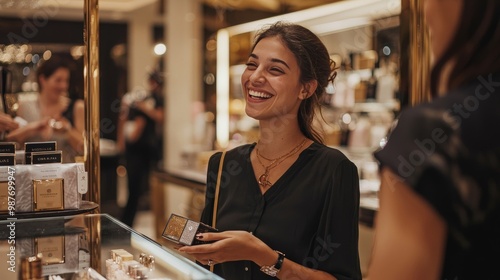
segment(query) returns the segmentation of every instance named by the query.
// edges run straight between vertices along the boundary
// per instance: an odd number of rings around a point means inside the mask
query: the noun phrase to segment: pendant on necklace
[[[261,187],[266,188],[272,185],[270,181],[268,179],[269,176],[266,169],[266,172],[260,176],[258,182]]]

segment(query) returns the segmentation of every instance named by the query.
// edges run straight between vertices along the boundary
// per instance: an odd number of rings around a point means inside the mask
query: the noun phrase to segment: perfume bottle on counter
[[[106,259],[106,278],[109,280],[138,280],[147,279],[154,280],[149,277],[150,272],[155,269],[155,258],[151,255],[147,255],[143,253],[139,255],[139,261],[133,259],[133,255],[123,249],[116,249],[111,251],[111,259]]]
[[[21,268],[20,272],[19,279],[24,280],[45,280],[45,279],[42,275],[42,258],[43,258],[42,254],[37,254],[36,256],[32,256],[23,258],[21,261]]]

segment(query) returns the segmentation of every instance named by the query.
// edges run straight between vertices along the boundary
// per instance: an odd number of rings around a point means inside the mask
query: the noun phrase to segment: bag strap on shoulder
[[[219,165],[217,178],[216,185],[214,201],[213,213],[212,222],[212,227],[216,228],[217,214],[218,205],[220,189],[221,179],[223,168],[223,164],[226,152],[225,149],[222,153]]]

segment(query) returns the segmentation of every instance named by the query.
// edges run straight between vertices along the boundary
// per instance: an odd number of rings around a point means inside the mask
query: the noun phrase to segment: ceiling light
[[[166,45],[162,43],[159,43],[154,46],[154,53],[159,56],[165,54],[166,50],[167,50]]]

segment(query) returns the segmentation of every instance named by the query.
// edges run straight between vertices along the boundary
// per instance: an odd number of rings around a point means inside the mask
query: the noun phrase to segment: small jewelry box
[[[172,213],[169,219],[162,234],[162,237],[168,240],[178,244],[185,245],[194,245],[210,243],[210,242],[203,241],[196,239],[196,234],[200,233],[209,232],[217,232],[218,230],[212,227],[202,223],[194,221],[184,217]]]

